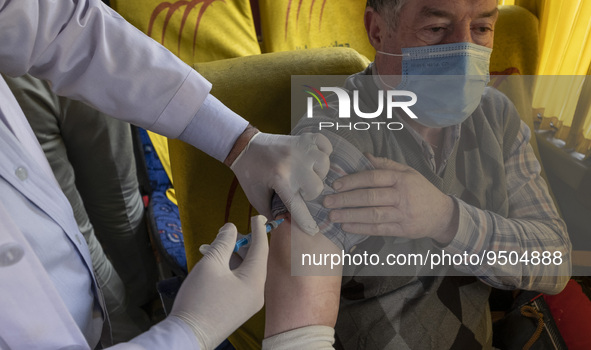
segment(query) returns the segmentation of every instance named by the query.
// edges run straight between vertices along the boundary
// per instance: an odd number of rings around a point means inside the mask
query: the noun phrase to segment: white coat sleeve
[[[210,118],[211,112],[208,108],[198,113],[206,99],[211,100],[209,93],[212,84],[162,46],[139,31],[99,0],[0,0],[0,72],[16,77],[28,72],[37,77],[51,82],[52,89],[59,95],[81,100],[109,115],[175,139],[186,129],[198,131],[186,133],[192,136],[188,142],[217,158],[223,160],[236,139],[247,125],[246,121],[222,105],[215,112],[215,118]],[[228,140],[211,146],[211,137]]]

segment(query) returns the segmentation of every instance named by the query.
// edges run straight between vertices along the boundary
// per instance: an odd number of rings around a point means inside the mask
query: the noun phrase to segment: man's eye
[[[445,37],[449,30],[449,26],[436,25],[424,27],[417,33],[418,38],[426,44],[429,45],[434,45],[440,42]]]
[[[493,32],[493,29],[489,27],[476,27],[473,29],[479,33],[485,34],[486,33]]]
[[[443,31],[447,28],[443,27],[433,27],[428,29],[430,30],[430,31],[434,33],[444,32]]]

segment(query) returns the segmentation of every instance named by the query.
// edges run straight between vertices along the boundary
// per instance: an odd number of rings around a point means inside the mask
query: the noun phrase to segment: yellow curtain
[[[577,106],[589,106],[585,102],[590,98],[587,89],[583,89],[585,77],[590,67],[591,59],[591,0],[515,0],[515,4],[523,6],[527,8],[538,16],[540,23],[540,60],[538,70],[538,78],[535,90],[533,103],[535,108],[539,109],[544,117],[541,127],[546,128],[550,127],[550,122],[557,130],[556,137],[566,141],[567,146],[571,147],[584,154],[589,154],[590,150],[591,128],[591,111],[578,109]]]
[[[499,3],[499,5],[513,5],[515,4],[515,0],[500,0]]]
[[[539,75],[586,75],[591,59],[591,0],[539,0],[540,6],[540,27],[541,55],[539,69]]]

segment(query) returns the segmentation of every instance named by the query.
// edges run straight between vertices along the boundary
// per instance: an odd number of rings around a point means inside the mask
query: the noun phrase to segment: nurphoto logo
[[[386,98],[384,98],[384,90],[378,90],[378,95],[377,97],[378,105],[376,110],[371,112],[362,112],[359,105],[359,90],[353,90],[353,104],[348,92],[342,88],[336,87],[320,87],[320,90],[308,85],[303,85],[307,89],[303,91],[312,96],[307,97],[307,118],[314,118],[314,100],[318,103],[321,110],[333,108],[328,105],[326,98],[322,92],[334,92],[338,101],[338,121],[323,121],[318,124],[319,130],[330,129],[366,130],[373,129],[380,130],[385,129],[394,131],[403,129],[402,123],[388,121],[392,118],[393,108],[401,108],[411,119],[418,119],[409,107],[414,105],[417,101],[417,95],[411,91],[401,90],[386,90]],[[353,116],[364,119],[375,119],[383,115],[385,108],[387,121],[370,121],[350,122],[352,113],[351,106],[353,106]],[[397,97],[410,98],[410,100],[402,101],[396,99]]]

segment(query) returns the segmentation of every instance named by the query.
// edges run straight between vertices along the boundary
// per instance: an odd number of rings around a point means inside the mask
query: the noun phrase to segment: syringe
[[[238,251],[241,247],[246,246],[250,244],[252,237],[250,232],[249,234],[248,234],[244,237],[238,240],[235,245],[233,252],[238,252]],[[285,219],[278,219],[280,220],[271,221],[266,224],[266,232],[268,233],[272,230],[278,227],[284,220]]]

